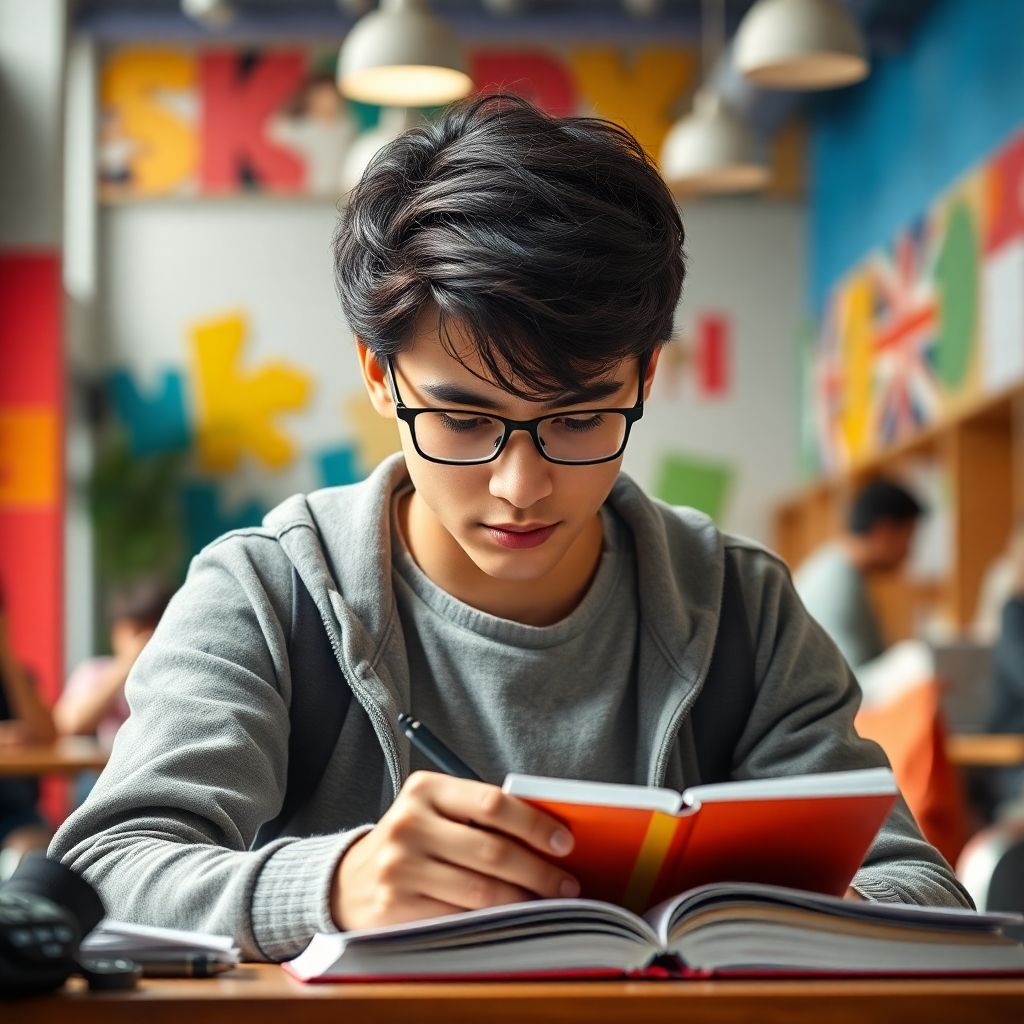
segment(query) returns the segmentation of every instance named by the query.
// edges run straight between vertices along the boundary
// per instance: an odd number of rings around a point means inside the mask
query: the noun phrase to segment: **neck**
[[[868,544],[863,538],[855,534],[845,534],[840,541],[841,546],[854,567],[863,573],[868,573],[874,568]]]
[[[551,625],[566,617],[582,600],[595,574],[601,553],[603,532],[600,516],[596,515],[550,573],[542,579],[518,580],[501,580],[488,575],[480,569],[413,491],[401,498],[398,511],[399,527],[410,553],[420,568],[432,581],[458,600],[488,614],[527,625],[542,626]]]

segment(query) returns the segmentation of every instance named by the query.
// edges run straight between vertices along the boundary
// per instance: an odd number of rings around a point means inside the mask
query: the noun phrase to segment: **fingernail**
[[[559,891],[561,896],[567,898],[573,898],[578,896],[580,892],[580,885],[575,879],[566,878],[561,882]]]
[[[552,833],[550,840],[550,847],[556,854],[563,855],[568,854],[573,848],[574,844],[574,840],[570,832],[564,829],[558,829]]]

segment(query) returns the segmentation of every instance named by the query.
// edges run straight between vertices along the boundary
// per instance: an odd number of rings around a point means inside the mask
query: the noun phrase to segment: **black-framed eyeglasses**
[[[427,461],[451,465],[466,465],[490,462],[502,453],[513,431],[524,430],[530,434],[539,453],[549,462],[566,465],[592,465],[614,460],[623,453],[632,425],[643,416],[643,393],[646,359],[641,359],[637,398],[634,406],[627,408],[587,409],[572,413],[556,413],[521,421],[478,410],[430,407],[409,408],[402,400],[392,357],[387,356],[387,367],[398,417],[407,424],[417,453]]]

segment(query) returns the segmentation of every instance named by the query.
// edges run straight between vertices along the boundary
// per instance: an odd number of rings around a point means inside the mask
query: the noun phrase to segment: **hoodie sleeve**
[[[249,850],[260,825],[277,814],[284,796],[291,688],[287,652],[291,576],[286,557],[270,535],[256,531],[223,539],[200,554],[130,674],[125,691],[132,714],[117,735],[109,763],[85,803],[68,818],[54,838],[49,852],[94,884],[111,916],[119,920],[234,935],[245,959],[280,960],[296,954],[316,931],[335,931],[329,904],[330,882],[343,851],[366,829],[304,838],[281,838],[257,850]]]
[[[802,605],[785,566],[774,556],[760,549],[727,547],[727,557],[736,558],[754,640],[756,693],[754,708],[735,752],[734,777],[742,779],[888,766],[887,757],[878,745],[856,735],[853,722],[862,698],[855,677],[836,646]],[[851,883],[867,899],[926,905],[971,906],[971,900],[940,853],[924,839],[901,796]]]

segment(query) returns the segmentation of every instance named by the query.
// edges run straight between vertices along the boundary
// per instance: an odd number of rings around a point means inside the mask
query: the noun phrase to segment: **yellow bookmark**
[[[674,816],[655,811],[652,816],[624,894],[624,905],[635,912],[640,913],[645,909],[669,848],[678,826],[678,819]]]

